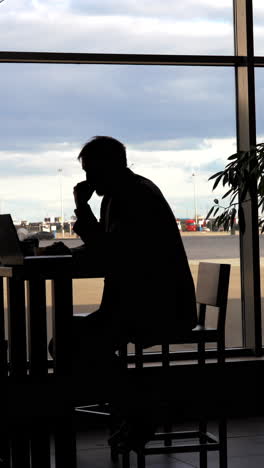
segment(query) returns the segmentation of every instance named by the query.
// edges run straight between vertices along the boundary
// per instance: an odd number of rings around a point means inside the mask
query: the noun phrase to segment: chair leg
[[[50,428],[45,426],[45,422],[41,422],[37,425],[34,425],[31,434],[31,468],[50,468],[51,464],[50,455]]]
[[[228,464],[227,453],[227,422],[225,417],[222,417],[219,423],[219,441],[220,445],[219,456],[219,464],[220,468],[227,468]]]
[[[164,424],[164,431],[165,433],[169,433],[172,432],[172,425],[169,421]],[[169,437],[165,437],[164,440],[164,446],[167,447],[171,446],[172,445],[172,441]]]
[[[206,444],[206,438],[207,426],[207,422],[205,419],[201,419],[199,422],[199,429],[200,435],[199,440],[200,444]],[[200,451],[199,457],[200,463],[200,468],[207,468],[207,451],[206,447],[202,447]]]
[[[60,418],[63,420],[56,424],[54,432],[55,458],[56,468],[76,468],[77,464],[76,441],[76,435],[74,430],[72,424],[71,418]]]
[[[125,451],[127,452],[123,453],[122,458],[122,468],[130,468],[130,453],[129,451]]]
[[[10,465],[10,449],[9,438],[7,434],[1,432],[0,435],[0,461],[1,459],[0,467],[3,468],[8,468]]]
[[[137,468],[145,468],[146,463],[145,462],[145,456],[143,452],[139,451],[137,454]]]
[[[165,421],[163,425],[163,429],[165,433],[169,433],[172,432],[172,426],[170,413],[168,405],[167,404],[165,409],[164,407]],[[172,441],[170,437],[166,437],[165,435],[164,440],[164,446],[167,447],[171,446],[172,445]]]
[[[29,433],[25,428],[21,427],[22,428],[17,428],[12,432],[11,437],[11,464],[12,468],[21,468],[22,465],[25,468],[30,468],[31,463],[30,462],[30,450]]]
[[[111,454],[111,459],[113,463],[117,463],[119,459],[119,454],[118,447],[117,447],[113,445],[110,450]]]

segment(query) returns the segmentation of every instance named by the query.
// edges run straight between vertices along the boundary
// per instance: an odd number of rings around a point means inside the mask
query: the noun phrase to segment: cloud
[[[4,151],[0,151],[0,177],[10,176],[10,174],[20,177],[29,176],[39,177],[46,176],[52,173],[56,174],[59,168],[63,167],[63,173],[72,176],[75,172],[79,172],[80,164],[77,158],[80,149],[67,143],[55,145],[52,148],[38,147],[36,151],[28,150],[24,152]]]
[[[253,12],[254,26],[256,26],[258,32],[262,32],[263,35],[263,26],[264,12],[263,1],[261,0],[254,0],[253,3]],[[259,27],[260,25],[260,29]]]
[[[232,10],[230,5],[224,4],[218,8],[212,7],[206,2],[196,2],[187,0],[184,2],[138,1],[104,1],[100,2],[39,0],[25,1],[20,4],[17,0],[3,4],[1,9],[0,24],[2,35],[1,46],[2,50],[23,50],[83,52],[148,53],[232,53],[233,49],[232,26]]]
[[[101,0],[98,3],[93,0],[14,0],[8,1],[2,7],[2,12],[5,14],[24,12],[24,14],[36,13],[55,14],[59,12],[66,12],[70,14],[77,13],[83,16],[89,15],[96,16],[114,16],[118,15],[136,17],[169,17],[173,16],[178,17],[182,20],[185,18],[195,18],[206,17],[228,20],[232,14],[232,5],[230,0],[224,0],[212,3],[210,0],[185,0],[182,2],[175,2],[172,0],[141,0],[141,3],[134,0]],[[254,0],[260,4],[261,0]]]
[[[258,68],[255,70],[256,92],[256,121],[257,133],[259,136],[264,133],[264,108],[263,103],[264,97],[263,72],[263,68]],[[264,140],[259,140],[262,141]]]
[[[236,151],[236,143],[235,138],[228,138],[224,139],[206,139],[202,141],[195,148],[178,150],[176,144],[173,152],[171,141],[170,150],[149,151],[135,150],[135,147],[128,148],[129,161],[134,172],[139,173],[151,179],[158,185],[169,202],[176,216],[180,217],[193,216],[194,184],[195,179],[197,196],[198,210],[200,213],[205,215],[212,203],[214,198],[222,196],[224,192],[223,188],[219,186],[216,191],[212,192],[213,182],[208,180],[210,176],[219,170],[224,169],[228,157]]]
[[[47,216],[60,216],[61,204],[61,186],[65,217],[72,216],[74,210],[73,187],[85,177],[80,164],[76,159],[79,148],[65,144],[45,150],[28,153],[8,152],[0,152],[0,191],[1,211],[11,212],[16,219],[21,218],[31,220],[38,219]],[[185,217],[188,206],[193,207],[193,172],[195,177],[199,199],[204,200],[204,206],[221,194],[221,189],[212,194],[212,183],[208,182],[209,175],[224,167],[227,157],[234,151],[235,139],[227,139],[205,140],[191,149],[177,149],[177,142],[170,142],[162,149],[162,141],[158,142],[157,151],[144,149],[137,145],[127,146],[128,164],[133,171],[153,180],[160,188],[178,216]],[[99,219],[100,197],[93,196],[91,205]],[[63,169],[60,177],[58,172],[59,168]],[[8,159],[8,166],[4,165]],[[215,166],[211,163],[215,160]]]
[[[156,17],[175,18],[180,17],[182,20],[186,18],[199,18],[202,16],[216,18],[222,17],[222,19],[227,21],[232,13],[231,5],[229,0],[223,1],[217,4],[203,0],[186,0],[183,2],[179,2],[159,0],[142,0],[138,2],[134,0],[112,0],[110,3],[109,0],[104,0],[97,2],[86,0],[71,0],[70,9],[74,12],[85,14],[98,15],[103,14],[112,16],[117,14],[125,16]]]
[[[155,141],[189,141],[188,146],[206,137],[211,138],[232,136],[235,132],[235,103],[233,69],[195,68],[195,74],[187,67],[165,67],[101,66],[0,64],[0,95],[2,115],[0,129],[1,149],[25,151],[42,146],[67,143],[75,146],[82,145],[91,136],[97,134],[113,135],[128,144],[142,144],[152,141],[155,147]]]

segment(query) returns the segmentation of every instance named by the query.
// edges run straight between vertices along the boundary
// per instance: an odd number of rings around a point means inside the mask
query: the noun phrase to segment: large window
[[[128,151],[128,164],[132,169],[156,182],[168,200],[177,218],[184,219],[198,217],[204,219],[214,199],[224,194],[221,188],[212,193],[212,183],[208,183],[208,177],[224,167],[228,156],[244,145],[249,146],[254,143],[254,84],[251,61],[247,60],[244,38],[251,42],[250,1],[240,0],[215,2],[186,0],[182,1],[104,1],[99,3],[87,1],[6,1],[0,5],[0,25],[2,33],[1,49],[8,52],[0,54],[0,63],[1,138],[0,157],[0,211],[11,213],[15,220],[41,221],[46,217],[62,216],[66,220],[72,216],[74,209],[72,187],[84,177],[77,156],[82,145],[92,136],[98,134],[112,135],[125,143]],[[227,323],[227,346],[244,347],[256,351],[260,334],[258,316],[258,252],[256,240],[247,232],[257,232],[257,224],[249,212],[246,216],[247,229],[244,235],[225,233],[199,232],[182,234],[193,275],[196,280],[198,260],[224,261],[232,264]],[[254,7],[256,52],[262,54],[262,35],[260,21],[264,8],[256,0]],[[102,283],[95,281],[90,288],[95,292],[87,301],[90,308],[99,306]],[[77,293],[78,287],[85,289],[83,281],[75,284],[76,312],[83,312],[87,303]],[[261,105],[257,105],[259,135],[263,135]],[[261,70],[257,71],[257,103],[261,95]],[[100,199],[94,198],[91,203],[95,213],[99,214]],[[240,239],[242,256],[240,261]],[[249,75],[242,76],[249,69]]]
[[[35,220],[60,214],[60,185],[62,181],[65,216],[69,218],[73,213],[74,206],[72,192],[73,185],[84,177],[77,156],[81,147],[92,135],[101,134],[113,135],[126,143],[128,151],[128,163],[133,170],[153,179],[159,186],[170,203],[177,217],[184,218],[194,216],[193,187],[195,181],[199,213],[205,216],[217,192],[212,195],[212,184],[207,181],[211,173],[222,168],[228,155],[235,151],[235,107],[234,74],[231,68],[196,67],[194,76],[188,67],[167,67],[86,65],[0,64],[1,85],[0,96],[3,116],[0,129],[1,146],[0,153],[2,211],[11,211],[15,219]],[[98,213],[98,199],[94,205]],[[57,172],[62,167],[62,173]]]

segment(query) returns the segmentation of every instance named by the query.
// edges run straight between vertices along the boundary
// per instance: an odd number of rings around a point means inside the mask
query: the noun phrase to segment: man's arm
[[[98,238],[102,237],[103,230],[101,224],[97,219],[93,213],[88,203],[91,197],[94,192],[94,188],[87,183],[87,180],[79,183],[75,186],[73,191],[76,208],[75,213],[77,217],[77,220],[73,227],[74,232],[79,235],[85,244],[93,243],[98,242]]]
[[[85,207],[81,208],[76,208],[75,213],[77,217],[77,221],[75,223],[73,227],[74,232],[79,235],[84,243],[88,245],[91,242],[98,240],[98,238],[102,236],[103,232],[102,227],[100,223],[94,215],[88,203]]]

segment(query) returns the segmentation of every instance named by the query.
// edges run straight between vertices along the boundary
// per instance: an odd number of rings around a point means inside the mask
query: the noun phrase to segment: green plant
[[[225,166],[224,170],[212,175],[208,180],[215,179],[213,187],[214,191],[221,181],[223,187],[228,187],[228,189],[221,198],[221,200],[229,198],[229,202],[226,206],[222,206],[217,198],[214,200],[214,204],[210,209],[206,217],[207,219],[211,216],[214,217],[213,225],[218,227],[223,226],[224,230],[231,230],[238,216],[240,229],[243,232],[245,228],[245,221],[242,203],[248,202],[254,195],[257,187],[257,193],[258,207],[263,214],[264,209],[264,143],[260,143],[247,151],[240,151],[228,157],[229,163]],[[264,219],[259,218],[259,225],[264,233]]]

